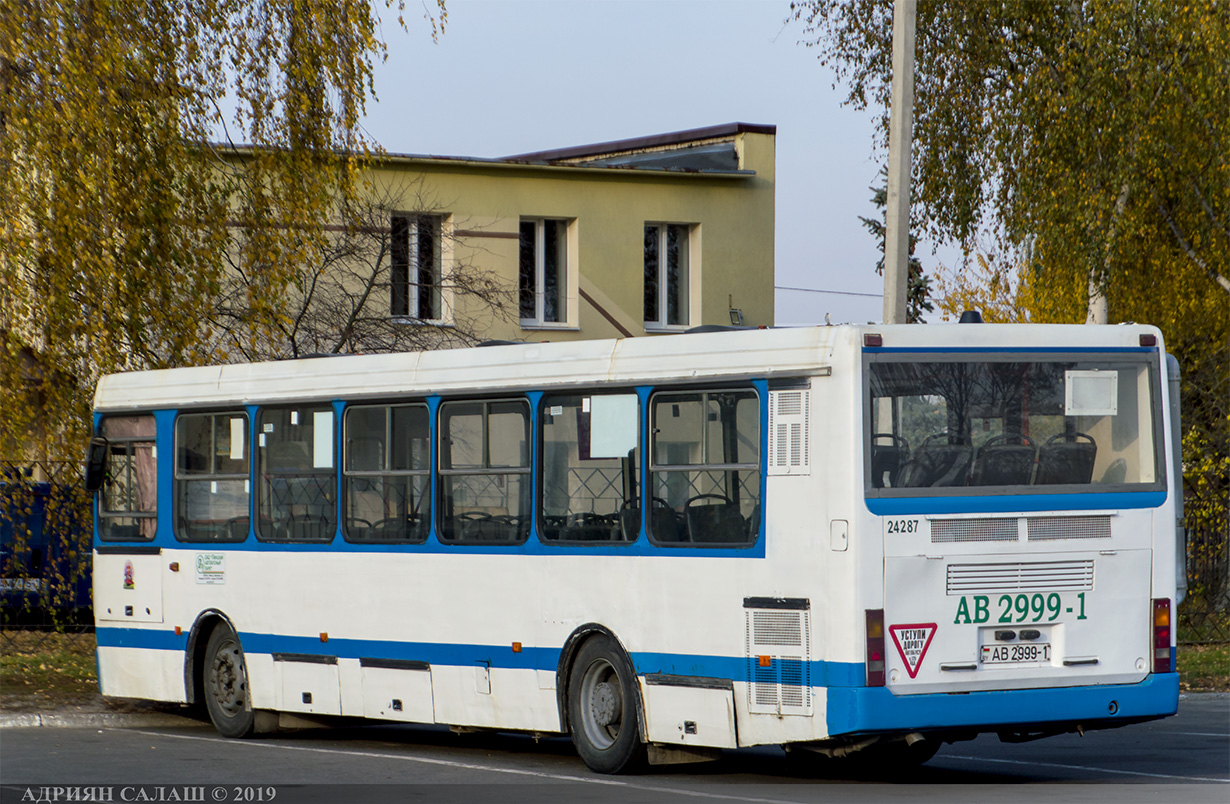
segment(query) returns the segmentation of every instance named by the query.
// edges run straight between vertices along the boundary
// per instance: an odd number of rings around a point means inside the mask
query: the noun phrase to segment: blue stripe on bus
[[[984,354],[1099,354],[1103,353],[1114,354],[1153,354],[1158,351],[1157,347],[991,347],[984,346],[965,347],[864,347],[863,352],[867,354]]]
[[[918,731],[939,728],[983,728],[1014,724],[1072,723],[1173,715],[1177,711],[1180,676],[1176,673],[1152,674],[1139,684],[1089,686],[1020,690],[1000,690],[950,694],[895,695],[886,688],[830,688],[827,692],[826,718],[830,734]]]
[[[866,508],[873,514],[882,516],[1045,511],[1137,509],[1158,508],[1166,502],[1167,492],[1161,491],[1020,495],[897,497],[865,497]]]
[[[291,653],[352,659],[372,658],[422,661],[433,665],[466,666],[485,661],[493,668],[548,670],[554,672],[558,667],[562,648],[525,646],[520,653],[513,653],[511,644],[488,645],[335,638],[322,642],[318,636],[293,636],[242,632],[240,638],[244,651],[249,654]],[[710,656],[658,653],[633,653],[632,660],[638,675],[656,673],[745,681],[749,662],[746,657]],[[176,636],[172,631],[134,628],[100,627],[96,630],[98,645],[104,647],[143,648],[182,651],[186,648],[187,635]],[[862,663],[812,661],[809,668],[812,686],[851,686],[864,684],[865,671]]]

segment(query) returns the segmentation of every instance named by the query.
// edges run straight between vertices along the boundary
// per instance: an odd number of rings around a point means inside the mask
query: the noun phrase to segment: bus
[[[1176,713],[1179,687],[1172,622],[1183,574],[1175,373],[1158,330],[1149,326],[877,325],[729,331],[221,365],[109,375],[98,384],[86,484],[97,489],[93,586],[100,688],[105,695],[204,705],[221,734],[239,738],[306,720],[348,717],[570,736],[583,762],[596,773],[718,757],[723,749],[779,744],[795,755],[855,756],[896,767],[927,761],[942,744],[992,732],[1008,742],[1137,723]]]

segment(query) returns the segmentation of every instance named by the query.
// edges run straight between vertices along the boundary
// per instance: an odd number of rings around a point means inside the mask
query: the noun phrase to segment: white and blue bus
[[[100,683],[104,695],[204,704],[219,732],[238,738],[297,719],[342,716],[571,736],[586,765],[600,772],[715,756],[721,749],[764,744],[905,763],[929,760],[939,745],[989,732],[1014,741],[1146,721],[1175,713],[1179,688],[1171,621],[1183,573],[1173,374],[1158,330],[1145,326],[956,325],[854,326],[719,332],[175,369],[107,376],[97,388],[89,473],[98,493],[93,575]]]

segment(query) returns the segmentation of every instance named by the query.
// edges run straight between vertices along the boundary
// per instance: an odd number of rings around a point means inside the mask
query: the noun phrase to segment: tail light
[[[1153,673],[1159,673],[1171,672],[1171,607],[1169,598],[1153,599],[1152,613],[1153,653]]]
[[[885,687],[885,658],[884,611],[880,610],[866,610],[866,686],[871,687]]]

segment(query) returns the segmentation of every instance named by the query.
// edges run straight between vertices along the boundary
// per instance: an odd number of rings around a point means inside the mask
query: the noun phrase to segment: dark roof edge
[[[521,154],[502,158],[509,161],[550,161],[615,153],[632,150],[680,144],[692,141],[731,136],[742,133],[776,135],[776,126],[735,122],[707,127],[614,141]]]

